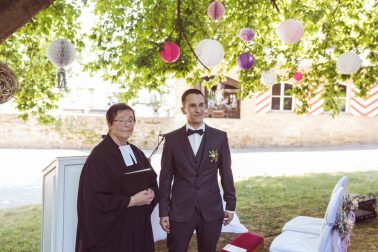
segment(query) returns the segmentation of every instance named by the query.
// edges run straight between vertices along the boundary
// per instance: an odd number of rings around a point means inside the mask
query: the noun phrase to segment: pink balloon
[[[163,61],[168,63],[172,63],[178,60],[180,56],[180,49],[178,45],[172,42],[165,42],[163,46],[163,48],[160,52],[160,57]]]
[[[296,43],[300,41],[304,33],[304,28],[301,22],[297,20],[293,19],[287,19],[281,23],[277,29],[277,34],[281,40],[287,44],[292,44]]]
[[[300,72],[298,71],[294,73],[293,78],[297,81],[298,81],[302,80],[303,76],[304,75]]]
[[[213,2],[209,4],[208,9],[208,16],[214,20],[219,20],[223,17],[225,10],[224,5],[221,3],[217,1],[213,1]]]

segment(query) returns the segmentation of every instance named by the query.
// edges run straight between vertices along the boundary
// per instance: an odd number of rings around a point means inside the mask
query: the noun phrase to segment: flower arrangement
[[[342,252],[347,252],[347,248],[350,244],[350,235],[354,226],[355,220],[355,215],[354,211],[358,208],[358,204],[357,200],[352,200],[349,194],[344,197],[342,208],[340,213],[338,214],[335,227],[339,232],[341,240],[341,242]]]
[[[210,161],[213,162],[217,162],[219,157],[219,154],[216,148],[215,148],[209,151],[209,153]]]

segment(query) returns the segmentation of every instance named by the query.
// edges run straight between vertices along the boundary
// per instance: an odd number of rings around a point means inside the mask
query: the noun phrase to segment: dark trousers
[[[167,237],[167,244],[169,252],[187,252],[190,240],[195,229],[196,230],[198,251],[201,252],[215,252],[218,240],[221,232],[222,224],[222,219],[217,220],[209,222],[205,222],[201,216],[200,212],[196,210],[191,219],[187,222],[178,222],[170,221],[170,232]]]

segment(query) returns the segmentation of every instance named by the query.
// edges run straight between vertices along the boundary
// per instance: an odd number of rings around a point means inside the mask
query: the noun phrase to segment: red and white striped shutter
[[[378,83],[377,83],[368,91],[368,95],[366,99],[359,97],[355,96],[359,92],[357,88],[354,87],[352,88],[350,104],[350,113],[357,116],[367,116],[371,117],[378,116]]]
[[[308,114],[314,115],[318,115],[325,111],[323,106],[324,102],[324,101],[321,96],[323,92],[323,87],[319,87],[316,92],[316,95],[312,98],[310,99],[309,106],[309,110]]]
[[[315,94],[314,98],[306,98],[310,101],[308,101],[309,109],[307,114],[310,115],[316,115],[320,114],[324,111],[323,104],[324,102],[322,98],[321,97],[323,90],[322,86],[317,89],[316,96]],[[298,99],[296,99],[295,105],[298,110],[302,104],[302,102]]]
[[[256,94],[255,97],[255,113],[260,114],[266,113],[270,111],[271,110],[270,105],[270,89],[267,89],[269,90],[260,94]]]

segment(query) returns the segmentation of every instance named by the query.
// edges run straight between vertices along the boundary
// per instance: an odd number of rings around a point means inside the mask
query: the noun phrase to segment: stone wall
[[[300,116],[290,112],[271,112],[264,114],[255,114],[252,100],[243,100],[241,107],[241,119],[205,119],[206,123],[227,132],[231,148],[271,147],[328,146],[354,144],[378,144],[378,117],[359,117],[346,114],[341,114],[334,117],[327,114],[315,115],[304,115]],[[106,120],[104,115],[73,115],[59,116],[56,123],[49,125],[40,125],[35,120],[23,121],[18,119],[16,114],[0,114],[0,148],[60,148],[91,149],[101,140],[101,136],[107,132]],[[167,118],[141,118],[137,116],[137,122],[131,142],[145,149],[152,149],[157,143],[159,133],[166,133],[184,125],[186,119],[177,108],[175,116]]]

